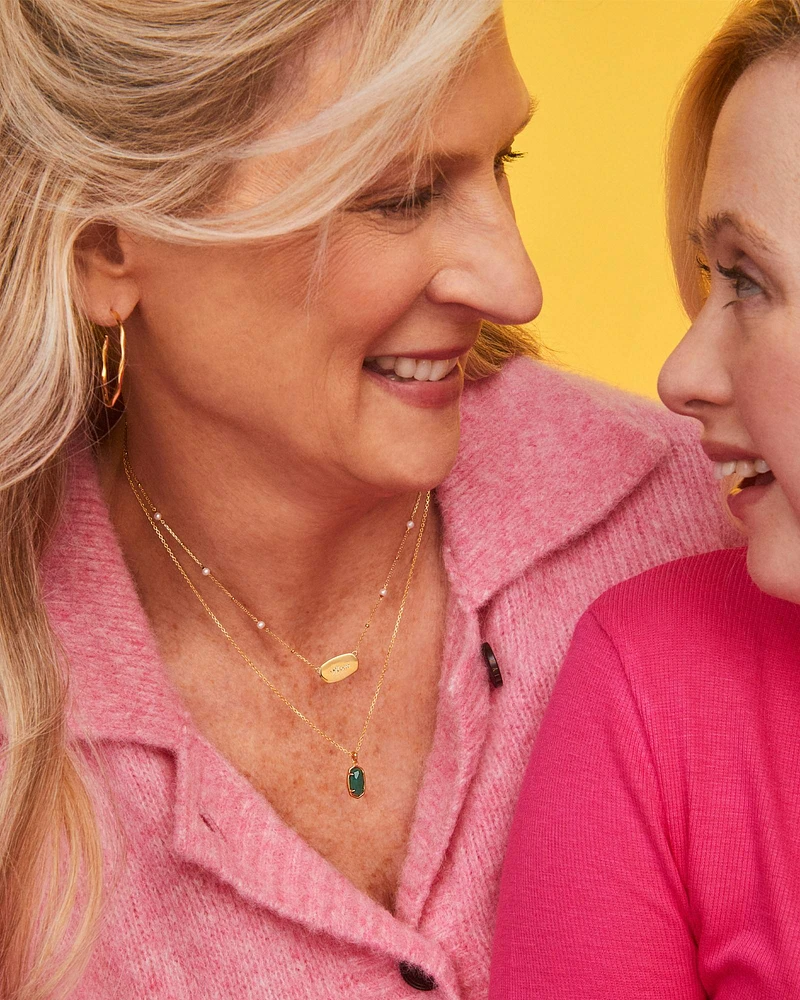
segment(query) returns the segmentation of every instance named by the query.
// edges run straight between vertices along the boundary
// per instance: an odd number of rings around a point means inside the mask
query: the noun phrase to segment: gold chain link
[[[381,672],[359,737],[354,749],[350,750],[328,734],[296,707],[255,664],[238,644],[218,618],[188,575],[161,530],[162,525],[184,550],[199,566],[203,565],[163,521],[157,522],[153,515],[156,511],[134,475],[129,463],[126,446],[124,450],[124,465],[130,488],[159,540],[186,583],[211,619],[240,656],[278,699],[282,702],[301,720],[330,744],[350,757],[356,764],[384,681],[390,658],[401,624],[427,522],[431,501],[431,491],[427,492],[421,521],[398,613],[385,656]],[[250,613],[221,585],[217,584],[245,613]],[[421,500],[421,494],[414,508],[413,520]],[[399,558],[399,551],[392,569]]]
[[[130,464],[127,446],[127,427],[123,447],[123,466],[130,486],[137,498],[141,497],[140,504],[148,515],[152,514],[157,516],[159,525],[165,530],[201,570],[208,568],[182,540],[159,513],[140,480],[136,477]],[[292,654],[317,672],[319,667],[280,636],[262,619],[257,616],[220,581],[213,572],[209,570],[206,577],[218,587],[235,605],[263,631],[268,634]],[[358,658],[361,645],[371,625],[378,608],[382,604],[396,567],[400,559],[408,537],[413,528],[409,524],[415,525],[416,517],[422,498],[421,492],[417,497],[407,526],[378,598],[371,609],[369,616],[357,640],[353,653]]]

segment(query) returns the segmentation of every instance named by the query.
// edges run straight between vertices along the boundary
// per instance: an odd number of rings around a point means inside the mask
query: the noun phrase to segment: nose
[[[725,322],[713,319],[708,303],[701,311],[694,323],[662,367],[658,382],[658,392],[665,405],[676,413],[697,418],[706,424],[711,417],[732,402],[732,386],[726,361]]]
[[[537,317],[542,309],[542,289],[537,273],[524,246],[509,198],[494,181],[492,187],[459,211],[442,236],[443,262],[428,285],[427,298],[434,303],[459,305],[478,313],[482,319],[501,324],[523,324]]]

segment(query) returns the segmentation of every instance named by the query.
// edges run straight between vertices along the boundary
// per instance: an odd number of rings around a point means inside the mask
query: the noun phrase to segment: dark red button
[[[495,689],[503,686],[503,678],[498,663],[491,646],[486,641],[482,645],[482,652],[488,668],[490,682]]]
[[[399,968],[400,974],[407,984],[416,990],[425,992],[437,990],[438,986],[435,979],[417,966],[406,962],[399,962]]]

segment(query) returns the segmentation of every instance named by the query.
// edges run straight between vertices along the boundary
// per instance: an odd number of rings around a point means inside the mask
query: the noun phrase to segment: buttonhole
[[[212,832],[217,833],[220,831],[217,825],[211,817],[204,813],[201,813],[200,816],[202,821]]]

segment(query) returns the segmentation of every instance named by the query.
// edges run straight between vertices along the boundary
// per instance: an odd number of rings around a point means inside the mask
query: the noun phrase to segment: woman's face
[[[186,248],[119,233],[124,259],[119,288],[133,290],[136,307],[127,324],[130,361],[127,403],[131,424],[144,412],[152,428],[155,413],[163,425],[204,437],[209,428],[222,428],[290,481],[316,491],[369,487],[384,495],[436,485],[447,473],[458,449],[462,362],[475,341],[483,318],[500,323],[523,323],[535,318],[541,307],[540,285],[516,227],[505,168],[512,141],[529,116],[529,95],[515,67],[504,35],[499,30],[480,52],[431,127],[431,153],[441,167],[432,188],[425,183],[409,201],[402,166],[365,191],[354,208],[333,219],[320,278],[317,233],[249,246]],[[261,182],[263,166],[257,163],[241,168],[232,203],[249,198]],[[309,106],[318,106],[331,77],[331,66],[321,66],[307,93]],[[89,295],[108,323],[108,300]]]
[[[701,313],[662,371],[659,388],[663,400],[672,410],[699,418],[703,422],[705,450],[713,461],[723,464],[717,474],[731,473],[731,486],[745,479],[745,489],[729,499],[732,512],[742,523],[748,539],[748,567],[755,582],[767,592],[800,603],[800,60],[784,56],[756,63],[739,80],[724,105],[714,132],[698,221],[699,266],[707,267],[711,291]],[[732,462],[759,463],[739,465],[734,472]]]

